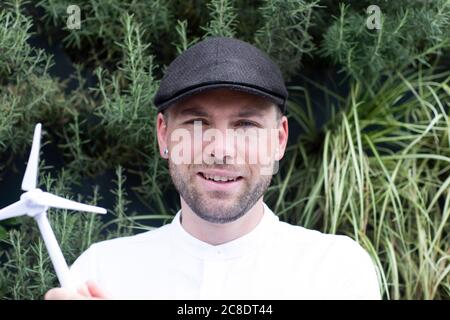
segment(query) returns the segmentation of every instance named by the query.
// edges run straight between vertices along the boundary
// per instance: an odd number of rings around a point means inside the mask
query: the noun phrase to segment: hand
[[[107,295],[92,281],[88,281],[77,289],[77,293],[70,290],[62,288],[54,288],[48,291],[45,295],[45,300],[93,300],[108,299]]]

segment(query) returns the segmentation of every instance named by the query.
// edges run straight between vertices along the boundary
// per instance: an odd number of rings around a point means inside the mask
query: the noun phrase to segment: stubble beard
[[[245,215],[263,195],[269,186],[271,181],[272,175],[261,175],[255,183],[251,184],[248,179],[243,179],[244,186],[240,193],[231,205],[225,206],[221,203],[221,199],[226,199],[229,195],[225,192],[217,191],[206,194],[199,192],[196,187],[197,184],[193,181],[197,177],[180,173],[179,166],[174,164],[169,159],[169,171],[175,187],[181,196],[194,213],[199,217],[204,220],[212,223],[223,224],[235,221]]]

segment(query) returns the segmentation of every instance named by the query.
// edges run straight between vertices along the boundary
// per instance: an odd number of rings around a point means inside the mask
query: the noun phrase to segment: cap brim
[[[277,96],[271,93],[257,88],[244,85],[240,84],[230,83],[215,83],[203,85],[199,87],[195,87],[187,90],[173,97],[172,98],[157,105],[158,113],[163,111],[173,104],[183,99],[196,94],[202,92],[213,89],[224,88],[241,91],[260,96],[269,99],[279,107],[284,114],[285,110],[285,103],[284,99]]]

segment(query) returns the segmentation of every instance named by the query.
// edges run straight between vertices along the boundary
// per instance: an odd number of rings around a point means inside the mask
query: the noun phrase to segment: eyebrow
[[[253,117],[251,116],[263,117],[264,113],[263,112],[260,108],[250,107],[246,106],[244,110],[239,111],[239,113],[237,113],[237,117]]]
[[[241,110],[236,114],[232,116],[237,117],[243,117],[241,118],[251,117],[255,116],[260,118],[264,116],[264,112],[261,108],[249,106],[244,106],[242,110]],[[196,105],[197,106],[188,107],[178,112],[179,116],[191,116],[208,117],[209,115],[206,111],[202,110],[202,108]]]
[[[193,107],[187,108],[180,111],[179,114],[179,115],[190,116],[197,116],[208,117],[208,113],[202,110],[197,106],[195,106]]]

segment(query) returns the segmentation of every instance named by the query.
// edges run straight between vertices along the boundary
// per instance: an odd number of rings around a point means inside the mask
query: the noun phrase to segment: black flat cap
[[[176,58],[168,67],[162,80],[158,91],[154,99],[154,103],[158,111],[162,111],[172,104],[183,98],[205,90],[216,88],[228,88],[243,91],[265,97],[271,100],[280,107],[284,114],[286,100],[288,96],[283,77],[279,68],[266,54],[251,44],[233,38],[223,37],[210,37],[192,46]]]

